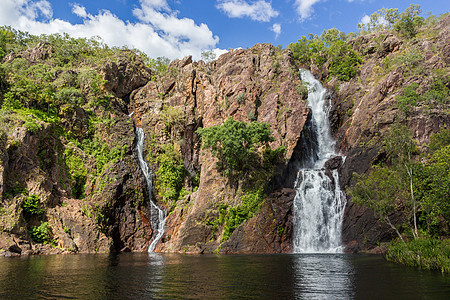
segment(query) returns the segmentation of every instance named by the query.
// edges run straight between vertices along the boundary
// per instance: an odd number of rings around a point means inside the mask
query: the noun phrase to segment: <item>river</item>
[[[39,256],[8,258],[0,258],[0,299],[252,299],[447,299],[450,294],[450,277],[434,271],[421,271],[387,262],[380,256],[337,254],[236,255],[199,255],[136,253],[125,253],[112,255],[90,254]]]

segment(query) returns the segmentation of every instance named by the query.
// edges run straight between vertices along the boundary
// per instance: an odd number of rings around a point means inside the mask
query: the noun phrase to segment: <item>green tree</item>
[[[230,117],[223,125],[219,125],[206,128],[200,128],[196,131],[201,137],[203,141],[203,148],[207,148],[211,149],[213,155],[218,158],[218,167],[227,175],[238,175],[249,169],[252,164],[258,156],[256,152],[259,146],[264,146],[268,147],[268,143],[274,140],[271,134],[270,125],[266,123],[254,122],[249,123],[236,121]]]
[[[385,140],[384,150],[387,154],[390,165],[382,166],[375,166],[373,170],[367,174],[358,175],[354,174],[356,181],[356,185],[348,190],[352,197],[352,201],[360,205],[366,205],[378,214],[379,218],[395,230],[398,236],[403,240],[398,230],[390,220],[388,215],[403,207],[411,213],[413,221],[412,232],[415,239],[418,238],[417,215],[418,206],[415,195],[415,185],[417,177],[416,171],[418,166],[413,159],[413,155],[416,150],[416,146],[407,127],[399,124],[394,124],[387,134]]]
[[[323,31],[321,35],[308,35],[308,37],[304,36],[295,43],[291,43],[288,47],[292,52],[295,60],[302,65],[307,65],[314,64],[318,66],[322,66],[329,61],[330,76],[336,76],[339,80],[348,81],[356,75],[362,60],[358,53],[354,51],[352,47],[347,42],[347,35],[335,28],[331,28],[331,29]]]
[[[391,214],[402,207],[407,195],[404,191],[404,185],[396,171],[386,167],[375,166],[372,171],[367,174],[363,174],[359,175],[354,173],[354,178],[357,182],[356,185],[348,190],[349,193],[353,202],[359,205],[364,205],[368,207],[376,214],[379,219],[389,225],[396,233],[401,240],[405,242],[398,229],[392,222],[390,218]]]
[[[398,16],[398,18],[394,18],[395,20],[394,29],[402,35],[408,38],[413,38],[417,34],[418,30],[424,23],[424,18],[420,16],[422,11],[419,5],[411,4],[407,9]]]
[[[158,57],[155,59],[149,59],[148,66],[157,74],[162,74],[166,72],[168,67],[170,63],[171,62],[169,58],[165,57]]]
[[[444,128],[439,133],[432,135],[429,148],[430,152],[427,160],[423,163],[423,167],[418,177],[418,194],[417,198],[421,200],[421,214],[419,219],[425,222],[427,232],[433,235],[444,235],[448,234],[450,218],[450,130]]]
[[[179,199],[183,186],[185,177],[188,174],[184,167],[183,160],[179,152],[175,150],[172,144],[168,144],[163,147],[162,152],[156,159],[158,163],[158,169],[156,172],[156,181],[155,186],[163,200],[166,204],[169,200],[176,201]]]
[[[412,158],[413,154],[416,149],[416,145],[411,138],[411,132],[407,127],[399,124],[394,124],[389,132],[385,141],[385,148],[392,162],[400,168],[402,177],[407,181],[412,205],[413,225],[413,236],[418,239],[417,218],[416,219],[417,206],[414,191],[414,175],[415,163]]]
[[[401,35],[407,38],[413,38],[417,34],[418,30],[424,23],[424,18],[420,16],[422,11],[419,5],[412,4],[404,11],[406,12],[399,13],[398,8],[381,9],[371,15],[368,23],[359,23],[358,26],[362,33],[378,31],[383,30],[391,27]]]

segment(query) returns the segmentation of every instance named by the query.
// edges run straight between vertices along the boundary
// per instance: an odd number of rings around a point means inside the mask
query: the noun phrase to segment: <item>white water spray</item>
[[[300,70],[302,80],[308,84],[308,105],[311,110],[312,115],[309,126],[309,140],[304,143],[304,152],[310,156],[304,158],[295,184],[296,188],[296,195],[294,201],[294,253],[333,253],[342,252],[341,239],[341,231],[342,221],[345,204],[345,198],[339,186],[338,171],[334,170],[327,174],[324,165],[327,160],[337,155],[334,150],[335,143],[331,136],[328,115],[331,105],[326,100],[326,89],[313,76],[308,70]]]
[[[151,228],[155,231],[156,229],[156,234],[148,248],[148,252],[153,252],[158,242],[164,234],[165,224],[165,215],[164,211],[160,208],[153,202],[152,195],[153,186],[152,177],[152,172],[149,168],[143,157],[144,137],[144,132],[142,128],[136,127],[137,145],[136,147],[137,151],[139,164],[142,171],[145,177],[146,182],[149,195],[149,200],[151,207],[151,213],[150,220]]]

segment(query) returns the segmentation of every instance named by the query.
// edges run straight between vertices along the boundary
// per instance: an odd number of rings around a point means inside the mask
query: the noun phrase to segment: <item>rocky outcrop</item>
[[[211,252],[215,250],[225,252],[289,252],[290,231],[279,229],[277,237],[277,228],[290,228],[291,202],[276,202],[281,200],[267,200],[261,209],[260,213],[244,225],[239,226],[227,242],[219,248],[221,234],[215,234],[207,223],[217,217],[220,204],[237,205],[243,192],[217,171],[215,161],[208,151],[200,151],[200,141],[194,130],[201,126],[208,127],[221,124],[229,118],[249,122],[254,120],[270,123],[275,141],[270,144],[272,149],[282,146],[286,147],[286,162],[292,158],[308,115],[305,101],[298,92],[301,82],[290,52],[286,50],[282,51],[271,45],[257,45],[249,49],[233,50],[221,56],[215,61],[209,64],[193,62],[191,56],[171,63],[166,74],[159,80],[151,82],[131,95],[131,104],[134,115],[135,122],[145,130],[148,144],[171,144],[182,152],[184,165],[191,175],[200,174],[198,190],[190,195],[183,203],[177,203],[175,209],[168,217],[166,235],[157,247],[157,251],[180,252]],[[279,175],[285,166],[280,166]],[[269,218],[266,213],[273,214]],[[157,170],[157,164],[152,167]]]
[[[305,101],[306,96],[290,51],[260,43],[249,49],[231,50],[211,63],[196,62],[189,57],[172,62],[164,74],[153,74],[139,57],[127,50],[86,73],[87,81],[81,83],[84,104],[71,103],[60,107],[58,124],[41,122],[32,116],[2,116],[8,128],[0,130],[0,255],[13,255],[78,252],[146,251],[153,232],[149,220],[149,192],[168,213],[165,233],[155,250],[163,252],[207,253],[284,253],[292,251],[292,205],[295,194],[293,186],[299,161],[302,157],[303,132],[309,116]],[[331,177],[331,170],[339,170],[342,190],[353,185],[352,174],[368,172],[373,164],[386,158],[382,150],[384,135],[394,122],[401,122],[409,126],[420,147],[429,142],[430,135],[450,123],[448,108],[432,99],[411,108],[407,115],[398,109],[397,100],[406,86],[417,83],[420,95],[429,90],[437,76],[449,76],[450,41],[449,37],[450,19],[448,15],[419,37],[408,41],[387,31],[357,37],[349,44],[365,58],[357,77],[348,82],[341,82],[334,77],[326,83],[333,106],[330,119],[341,155],[325,162],[326,173]],[[228,238],[224,238],[225,224],[215,221],[220,218],[224,207],[236,207],[243,203],[245,183],[226,176],[217,169],[216,160],[207,149],[201,149],[201,141],[195,130],[222,124],[229,118],[247,122],[256,121],[270,124],[274,139],[270,144],[271,150],[283,146],[287,149],[282,161],[272,167],[260,209],[249,219],[237,226]],[[349,253],[368,250],[393,238],[393,233],[387,225],[380,223],[369,209],[354,204],[348,198],[343,225],[343,239]],[[135,155],[135,125],[144,128],[146,160],[158,177],[161,155],[169,148],[170,159],[179,160],[184,168],[181,196],[175,201],[166,201],[160,187],[148,192]],[[50,44],[40,43],[31,49],[7,56],[3,61],[10,62],[17,58],[24,58],[32,63],[44,63],[55,54]],[[29,230],[46,221],[51,229],[52,242],[46,245],[32,242]],[[36,195],[43,212],[37,216],[26,216],[23,206],[25,198]],[[329,75],[326,64],[320,67],[309,66],[314,75],[324,81]],[[72,80],[81,72],[75,68],[54,75]],[[407,220],[399,212],[390,216],[394,223],[400,224]],[[104,83],[92,91],[94,79]],[[91,144],[81,145],[87,135]]]
[[[295,190],[287,188],[283,188],[269,196],[268,200],[262,206],[260,213],[243,225],[239,227],[234,231],[229,240],[222,244],[221,248],[221,252],[226,254],[239,253],[288,253],[292,252],[293,216],[293,202],[295,195]]]
[[[46,123],[36,118],[31,114],[23,116],[10,112],[3,113],[1,121],[3,126],[0,130],[0,229],[2,233],[0,240],[0,255],[44,254],[77,252],[82,253],[121,251],[146,251],[152,231],[148,222],[149,210],[145,183],[134,154],[135,143],[134,124],[126,113],[126,104],[123,100],[132,90],[145,84],[150,78],[150,73],[138,57],[133,63],[125,54],[115,62],[111,61],[104,66],[104,75],[122,79],[119,84],[113,82],[105,88],[107,92],[116,94],[109,97],[108,109],[88,105],[80,106],[72,103],[60,106],[58,123]],[[51,47],[45,44],[39,45],[16,56],[43,62],[52,55]],[[45,245],[32,241],[30,231],[43,223],[48,224],[49,232],[45,234],[49,239]],[[30,196],[38,198],[37,207],[40,212],[30,216],[24,209],[24,203]],[[70,70],[70,74],[76,76],[77,72]]]
[[[357,38],[354,43],[354,48],[367,55],[358,77],[349,82],[340,84],[338,89],[336,83],[330,82],[329,89],[336,91],[333,98],[334,105],[331,122],[333,125],[341,153],[347,157],[341,169],[341,186],[345,188],[353,184],[352,175],[355,172],[359,174],[366,172],[372,164],[383,160],[383,139],[387,131],[394,122],[401,122],[410,128],[414,138],[421,146],[429,143],[431,134],[450,124],[448,108],[432,99],[427,103],[421,102],[416,106],[412,107],[406,118],[404,113],[397,108],[397,99],[405,87],[416,83],[422,88],[418,93],[423,93],[429,89],[440,72],[449,76],[449,62],[445,52],[450,41],[449,29],[450,19],[448,15],[434,27],[422,33],[423,38],[406,42],[390,33],[383,32]],[[378,243],[391,240],[395,235],[387,225],[379,222],[367,208],[357,206],[349,199],[345,212],[343,228],[343,242],[349,246],[348,251],[355,251],[374,248]],[[401,215],[395,214],[390,217],[397,225],[405,221]],[[417,54],[414,65],[408,65],[406,56]],[[374,42],[378,42],[376,51],[369,50]]]
[[[110,60],[102,66],[100,71],[103,75],[103,79],[107,81],[105,85],[105,89],[113,93],[116,97],[121,98],[128,96],[132,91],[145,85],[151,78],[151,73],[150,69],[146,67],[142,59],[133,52],[129,50],[122,52],[122,56],[115,61]]]

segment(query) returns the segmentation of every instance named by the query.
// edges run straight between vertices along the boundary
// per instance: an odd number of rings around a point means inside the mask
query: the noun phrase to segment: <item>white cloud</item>
[[[206,24],[196,25],[193,19],[183,18],[178,18],[176,14],[170,10],[166,0],[140,0],[140,7],[133,10],[133,14],[138,18],[139,22],[131,23],[120,19],[108,10],[101,11],[96,15],[89,14],[83,6],[75,3],[72,7],[72,12],[83,19],[81,24],[72,24],[64,20],[52,18],[52,8],[48,1],[42,0],[37,1],[27,0],[2,0],[2,8],[0,12],[0,24],[9,25],[17,29],[35,34],[67,33],[74,37],[86,37],[99,36],[110,46],[121,46],[126,45],[133,48],[137,48],[147,53],[151,57],[165,56],[172,59],[179,58],[189,55],[193,55],[195,59],[199,59],[202,51],[215,48],[220,39],[211,32]]]
[[[212,50],[216,56],[217,59],[220,55],[221,55],[226,53],[230,51],[229,50],[217,48],[213,49]]]
[[[228,17],[233,18],[241,18],[248,17],[253,20],[256,21],[268,22],[270,19],[278,16],[279,12],[273,9],[271,3],[263,0],[253,1],[252,0],[251,4],[244,0],[220,0],[216,7],[224,12]]]
[[[295,0],[295,4],[297,12],[302,20],[306,19],[311,16],[311,15],[314,11],[312,7],[315,4],[321,1],[322,0]]]
[[[72,12],[76,15],[82,18],[84,18],[88,17],[88,15],[86,11],[85,7],[81,6],[78,4],[74,4],[72,8]]]
[[[271,32],[272,30],[275,34],[275,39],[277,39],[281,33],[281,24],[276,23],[272,25]]]
[[[166,0],[140,0],[141,5],[144,6],[156,9],[159,9],[170,10]]]
[[[360,23],[367,24],[370,22],[370,16],[366,15],[365,14],[362,18]]]

